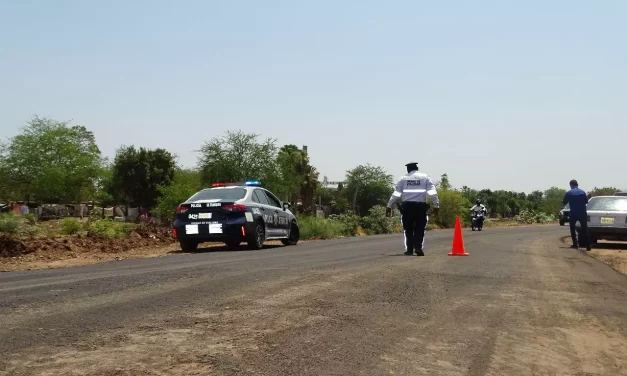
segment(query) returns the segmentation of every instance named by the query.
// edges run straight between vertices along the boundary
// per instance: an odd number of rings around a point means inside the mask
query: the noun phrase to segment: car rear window
[[[587,206],[587,210],[592,211],[627,211],[627,197],[622,197],[595,197],[590,200]]]
[[[246,189],[242,188],[216,188],[212,189],[208,189],[204,190],[198,192],[188,199],[188,201],[215,200],[239,200],[245,197],[246,193]]]

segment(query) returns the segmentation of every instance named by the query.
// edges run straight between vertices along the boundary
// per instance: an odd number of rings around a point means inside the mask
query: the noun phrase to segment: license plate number
[[[614,224],[614,218],[608,217],[602,217],[601,220],[601,224],[607,224],[609,225]]]
[[[188,217],[190,220],[207,219],[211,219],[212,217],[212,213],[196,213],[192,214],[189,214]]]

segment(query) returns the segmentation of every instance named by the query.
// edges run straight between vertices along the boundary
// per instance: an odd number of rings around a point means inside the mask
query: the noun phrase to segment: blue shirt
[[[570,206],[570,215],[582,214],[587,212],[586,206],[588,202],[587,194],[582,190],[578,188],[573,188],[565,194],[562,204],[563,203],[564,205],[569,204]]]

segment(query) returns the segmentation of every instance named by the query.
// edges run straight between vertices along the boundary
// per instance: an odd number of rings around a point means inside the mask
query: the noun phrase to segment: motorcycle
[[[472,231],[475,231],[475,227],[478,231],[482,231],[484,220],[484,213],[480,212],[473,212],[472,215]]]

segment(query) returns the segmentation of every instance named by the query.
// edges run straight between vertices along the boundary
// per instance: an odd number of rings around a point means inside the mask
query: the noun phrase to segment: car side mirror
[[[292,205],[288,202],[284,202],[283,205],[283,209],[286,210],[290,208],[291,206]]]

